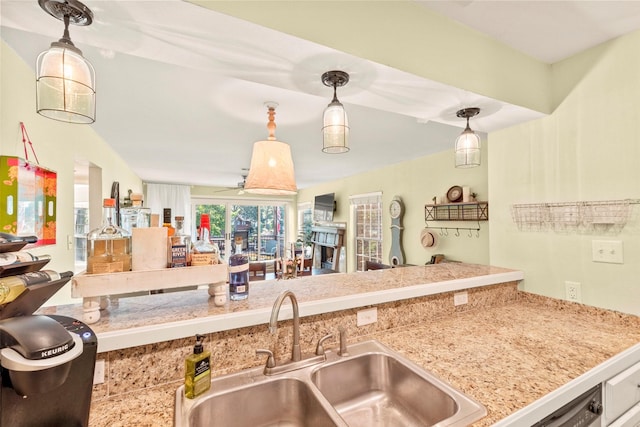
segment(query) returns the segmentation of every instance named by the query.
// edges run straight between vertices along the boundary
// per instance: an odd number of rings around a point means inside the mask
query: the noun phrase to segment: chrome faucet
[[[280,308],[284,300],[289,297],[291,300],[293,311],[293,340],[291,361],[296,362],[301,360],[300,337],[300,324],[298,304],[297,300],[293,292],[289,290],[287,290],[281,293],[275,302],[273,307],[269,324],[269,330],[271,334],[275,334],[277,330],[277,322]]]

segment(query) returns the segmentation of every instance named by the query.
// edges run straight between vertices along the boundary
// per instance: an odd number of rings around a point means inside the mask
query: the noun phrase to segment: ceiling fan
[[[214,192],[214,193],[225,192],[229,191],[230,190],[238,189],[238,193],[236,194],[240,195],[245,194],[244,188],[246,183],[246,179],[248,175],[248,169],[243,167],[242,171],[243,171],[241,175],[242,179],[243,180],[239,181],[235,187],[231,186],[232,187],[225,187]]]

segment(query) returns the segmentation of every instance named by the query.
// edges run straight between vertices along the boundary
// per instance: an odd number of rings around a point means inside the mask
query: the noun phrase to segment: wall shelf
[[[515,204],[511,207],[512,218],[520,231],[544,231],[551,230],[561,232],[575,231],[602,232],[620,231],[626,224],[631,215],[632,205],[640,203],[640,199],[626,199],[622,200],[586,201],[547,203]]]
[[[489,216],[488,209],[488,202],[465,202],[461,203],[437,204],[425,204],[425,221],[483,221],[488,220]]]

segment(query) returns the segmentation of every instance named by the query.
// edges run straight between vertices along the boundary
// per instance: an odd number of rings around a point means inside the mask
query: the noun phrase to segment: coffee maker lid
[[[0,364],[6,369],[13,371],[20,371],[25,372],[40,371],[62,365],[73,360],[82,354],[83,350],[83,345],[82,340],[79,335],[74,334],[72,338],[73,342],[73,347],[67,351],[46,359],[40,359],[36,360],[24,358],[19,352],[12,348],[7,347],[0,350]]]
[[[47,316],[39,315],[32,316],[24,316],[7,319],[0,321],[0,331],[1,347],[11,348],[22,355],[25,359],[34,360],[45,359],[57,356],[71,350],[75,344],[71,334],[59,323],[55,320]]]

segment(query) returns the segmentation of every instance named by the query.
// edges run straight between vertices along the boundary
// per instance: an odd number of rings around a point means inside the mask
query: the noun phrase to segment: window
[[[312,244],[311,242],[313,237],[312,228],[313,224],[312,211],[312,206],[310,202],[298,204],[298,217],[297,221],[298,231],[296,242],[301,242],[305,257],[311,257]]]
[[[274,259],[278,254],[283,254],[289,238],[286,232],[286,204],[277,204],[266,201],[257,203],[253,201],[235,200],[194,199],[192,201],[192,215],[197,237],[201,216],[207,214],[210,218],[210,241],[218,245],[222,257],[226,259],[240,248],[244,254],[248,255],[250,261]]]
[[[355,227],[355,251],[356,271],[365,271],[366,261],[382,262],[382,193],[370,193],[366,194],[350,196],[350,204]]]

